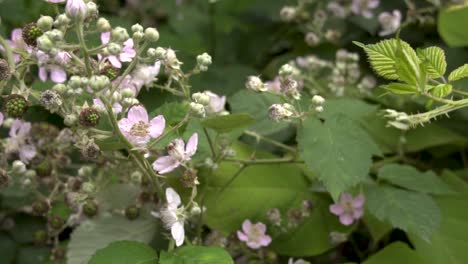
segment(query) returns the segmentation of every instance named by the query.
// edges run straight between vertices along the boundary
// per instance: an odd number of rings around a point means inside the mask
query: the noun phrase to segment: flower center
[[[260,240],[263,235],[263,234],[260,229],[255,226],[252,226],[249,233],[249,237],[252,241],[256,241],[256,242]]]
[[[139,122],[133,125],[130,131],[130,133],[132,136],[143,137],[147,136],[149,132],[148,130],[149,126],[150,125],[142,121],[139,121]]]
[[[342,206],[344,211],[349,214],[350,212],[351,214],[354,210],[353,206],[352,201],[345,201]]]

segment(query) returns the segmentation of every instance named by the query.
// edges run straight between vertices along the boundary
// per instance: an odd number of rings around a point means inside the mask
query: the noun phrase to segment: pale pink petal
[[[361,208],[357,208],[359,209],[354,209],[353,211],[353,215],[354,219],[359,219],[363,216],[364,212],[365,211]]]
[[[144,123],[148,123],[148,115],[147,111],[143,106],[139,105],[135,106],[134,106],[129,110],[128,114],[128,118],[136,123],[136,122],[143,121]]]
[[[67,75],[65,71],[61,68],[57,66],[53,65],[54,66],[48,66],[50,67],[51,75],[51,80],[56,83],[62,83],[66,81],[67,79]]]
[[[21,147],[19,152],[19,156],[21,160],[22,161],[26,164],[28,164],[30,160],[34,158],[35,157],[37,152],[35,147],[32,145],[25,145]]]
[[[261,247],[261,244],[259,242],[255,241],[249,241],[246,243],[248,247],[253,249],[257,249]]]
[[[342,193],[339,200],[340,203],[351,202],[353,201],[353,198],[351,194],[349,193]]]
[[[165,120],[163,116],[161,115],[154,117],[150,122],[149,134],[152,138],[156,138],[160,136],[163,132],[165,128]]]
[[[31,123],[27,122],[21,122],[21,126],[19,127],[18,134],[16,135],[23,136],[27,136],[29,133],[31,129]]]
[[[122,66],[121,62],[119,60],[116,56],[108,56],[107,58],[112,65],[117,68],[121,68]]]
[[[248,219],[244,221],[242,225],[242,230],[247,234],[249,234],[251,229],[252,225],[251,221]]]
[[[272,240],[270,236],[266,235],[265,235],[261,237],[260,242],[261,246],[268,246],[271,242]]]
[[[265,233],[266,232],[266,228],[265,224],[261,223],[259,223],[255,224],[255,225],[257,229],[258,230],[262,233]]]
[[[343,214],[344,210],[343,209],[340,205],[336,204],[332,204],[334,205],[330,205],[329,209],[332,214],[333,212],[333,214],[338,216],[342,214]]]
[[[347,214],[342,214],[339,219],[340,219],[340,221],[343,225],[348,226],[352,224],[354,220],[353,217]]]
[[[237,236],[240,241],[244,241],[247,242],[248,240],[248,239],[247,235],[240,231],[237,231]]]
[[[181,203],[181,199],[177,192],[172,188],[167,188],[166,191],[166,199],[169,206],[173,208],[177,208]]]
[[[197,148],[198,144],[198,134],[196,133],[194,133],[189,139],[187,143],[185,151],[187,156],[191,157],[192,156],[196,153]]]
[[[119,128],[122,132],[126,132],[126,133],[130,132],[131,129],[135,123],[134,120],[131,120],[127,118],[125,118],[120,120],[119,120],[118,124]]]
[[[102,44],[106,44],[109,43],[111,35],[111,32],[105,32],[101,34],[101,40]]]
[[[45,67],[39,67],[39,77],[43,82],[47,81],[48,73]]]
[[[352,204],[353,204],[353,208],[362,208],[365,202],[365,196],[363,194],[359,194],[359,195],[355,197]]]
[[[175,241],[177,247],[181,246],[183,244],[185,237],[185,233],[183,223],[179,222],[177,222],[173,224],[171,228],[171,234]]]
[[[11,36],[12,41],[18,43],[18,42],[22,42],[23,41],[22,36],[22,30],[21,28],[17,28],[12,31]]]
[[[151,165],[153,165],[153,169],[157,171],[159,174],[163,174],[168,173],[172,171],[180,165],[180,162],[172,157],[170,156],[164,156],[159,158]]]
[[[130,38],[123,43],[124,45],[124,49],[127,48],[132,48],[134,47],[134,43],[132,38]]]
[[[9,131],[9,136],[12,137],[16,137],[21,127],[23,122],[21,120],[17,119],[15,119],[12,124]]]

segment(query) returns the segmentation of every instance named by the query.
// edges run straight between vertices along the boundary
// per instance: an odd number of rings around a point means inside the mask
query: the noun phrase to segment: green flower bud
[[[100,118],[99,112],[95,109],[91,107],[89,107],[81,110],[79,118],[79,122],[82,126],[89,127],[94,127],[98,125]]]
[[[35,201],[32,205],[32,212],[36,215],[42,216],[46,214],[49,211],[50,207],[49,203],[45,200],[37,200],[39,201]]]
[[[312,99],[312,103],[316,105],[323,105],[325,101],[325,100],[322,96],[316,95],[314,95]]]
[[[64,124],[68,126],[72,126],[76,124],[78,120],[78,119],[77,115],[73,114],[69,114],[65,116],[64,120]]]
[[[108,20],[104,18],[100,17],[102,18],[99,18],[96,25],[99,32],[108,32],[112,30],[112,28]]]
[[[192,95],[192,100],[193,98],[194,102],[201,104],[205,106],[209,104],[210,102],[210,98],[207,94],[198,92]]]
[[[21,174],[25,172],[26,172],[26,166],[23,162],[19,160],[15,160],[12,165],[12,169],[14,173]]]
[[[87,3],[87,11],[86,13],[88,17],[97,17],[99,13],[98,8],[96,4],[93,2],[91,1]]]
[[[138,24],[134,24],[131,28],[132,32],[143,32],[144,30],[143,26],[141,26],[141,25],[137,23]]]
[[[159,39],[159,33],[156,28],[155,28],[150,27],[145,30],[145,39],[151,42],[157,42]]]
[[[0,59],[0,81],[7,80],[9,80],[11,77],[11,71],[8,62],[4,59]]]
[[[157,47],[155,51],[155,58],[161,60],[165,59],[166,55],[166,51],[165,49],[161,47]]]
[[[62,31],[61,31],[57,29],[52,29],[54,30],[47,31],[45,34],[46,36],[50,38],[50,40],[55,42],[56,41],[62,41],[64,36]]]
[[[135,96],[135,92],[132,89],[126,88],[122,90],[121,93],[123,98],[131,98]]]
[[[110,43],[109,43],[107,48],[109,52],[109,54],[114,55],[118,55],[120,54],[122,50],[122,46],[116,43],[112,42]]]
[[[67,91],[68,87],[66,85],[62,84],[57,84],[52,87],[52,90],[60,94],[63,94]]]
[[[4,109],[3,109],[6,114],[10,117],[14,118],[18,118],[22,117],[27,110],[29,106],[29,102],[22,96],[17,94],[10,94],[5,100]]]
[[[202,54],[197,56],[197,62],[200,68],[201,67],[206,68],[205,70],[208,68],[206,67],[212,64],[212,58],[209,54],[205,53]]]
[[[289,64],[285,64],[280,68],[279,73],[279,75],[283,77],[286,77],[291,75],[295,73],[294,67]]]
[[[55,230],[59,230],[63,227],[65,223],[64,219],[58,216],[53,216],[49,218],[48,223],[50,228],[55,231]]]
[[[87,177],[91,176],[92,171],[92,167],[88,166],[82,166],[78,171],[78,175],[81,177]]]
[[[89,182],[86,182],[82,184],[82,190],[86,193],[91,194],[95,192],[95,185],[93,183]]]
[[[135,42],[140,42],[145,36],[146,35],[142,32],[135,32],[132,37]]]
[[[39,49],[40,50],[45,52],[49,52],[54,46],[54,44],[51,39],[48,36],[44,35],[43,35],[36,39],[36,44]]]
[[[54,22],[54,26],[59,27],[64,27],[68,25],[71,21],[69,17],[64,14],[62,14],[58,16]]]
[[[34,233],[34,243],[37,245],[45,245],[47,241],[48,236],[46,231],[44,230],[39,230]]]
[[[190,104],[190,110],[193,115],[203,118],[206,114],[204,105],[198,103],[192,102]]]
[[[125,216],[130,220],[134,220],[139,217],[140,213],[140,208],[135,205],[129,205],[125,210]]]
[[[111,39],[112,39],[118,42],[122,43],[129,39],[129,35],[126,29],[121,27],[116,27],[111,33]]]
[[[43,31],[35,24],[37,23],[28,23],[22,30],[22,37],[25,43],[29,45],[30,46],[35,47],[37,43],[36,41],[38,37],[40,37],[43,33]]]
[[[93,217],[97,214],[98,210],[98,206],[96,202],[92,200],[87,200],[83,205],[83,213],[88,217]]]
[[[101,75],[97,76],[92,76],[89,80],[89,85],[93,90],[98,91],[99,91],[107,87],[110,83],[109,77],[108,77],[104,75]]]
[[[47,31],[51,29],[53,25],[54,21],[54,19],[52,17],[48,16],[42,16],[38,19],[37,24],[38,28],[42,30],[43,31]]]
[[[75,89],[81,87],[82,83],[82,80],[80,76],[71,76],[69,82],[68,80],[68,84],[71,88]]]
[[[49,160],[44,160],[35,167],[35,169],[39,177],[46,177],[50,176],[52,171],[52,167]]]
[[[24,174],[25,177],[29,179],[35,178],[37,175],[36,171],[34,170],[27,170]]]

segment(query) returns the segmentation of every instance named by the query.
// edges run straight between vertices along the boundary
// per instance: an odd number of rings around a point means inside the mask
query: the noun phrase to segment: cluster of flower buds
[[[281,212],[278,208],[273,208],[266,212],[266,216],[269,222],[276,230],[280,230],[280,232],[286,232],[291,229],[295,228],[299,225],[308,217],[309,217],[313,209],[313,205],[311,201],[307,200],[303,200],[300,206],[291,208],[287,211],[284,217]]]
[[[407,113],[403,112],[397,112],[396,110],[390,109],[386,109],[385,112],[385,117],[390,119],[392,120],[387,122],[388,126],[394,127],[401,130],[408,130],[410,127],[410,117]]]
[[[193,100],[190,104],[190,108],[192,113],[196,116],[203,118],[207,116],[226,115],[230,113],[225,110],[226,96],[220,96],[210,91],[202,91],[204,92],[199,92],[192,94],[192,100]]]
[[[269,107],[268,111],[268,115],[270,119],[277,122],[290,120],[298,114],[294,106],[290,104],[286,103],[282,103],[284,104],[274,104]]]

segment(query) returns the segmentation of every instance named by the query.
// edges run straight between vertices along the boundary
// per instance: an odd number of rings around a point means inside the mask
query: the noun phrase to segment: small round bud
[[[155,58],[160,60],[164,60],[166,57],[166,51],[165,49],[161,47],[157,47],[155,50]]]
[[[26,166],[23,162],[19,160],[15,160],[12,164],[12,168],[13,172],[20,174],[21,174],[25,172],[26,172]]]
[[[259,77],[255,76],[249,76],[245,84],[245,87],[250,90],[257,92],[263,92],[269,90]]]
[[[118,92],[114,92],[112,96],[112,99],[116,102],[118,102],[122,100],[122,95]]]
[[[110,85],[110,78],[104,75],[100,75],[98,76],[92,76],[89,80],[89,85],[93,90],[98,91],[99,91],[105,88],[109,85]]]
[[[131,181],[136,184],[140,184],[142,181],[143,175],[140,171],[136,171],[132,173],[130,177]]]
[[[53,86],[52,89],[54,91],[60,94],[64,94],[68,88],[67,87],[66,85],[62,84],[57,84]]]
[[[190,109],[191,113],[195,115],[196,116],[204,118],[206,114],[204,105],[198,103],[192,102],[190,104]]]
[[[81,87],[82,83],[82,80],[80,76],[71,76],[69,82],[68,80],[68,84],[71,88],[75,89]]]
[[[41,36],[43,33],[43,31],[35,24],[37,23],[28,23],[22,30],[22,37],[25,43],[29,45],[30,46],[35,47],[37,43],[37,38]]]
[[[332,42],[336,42],[340,39],[341,35],[342,34],[338,31],[336,30],[327,30],[325,34],[325,37],[328,41]]]
[[[87,177],[91,176],[92,171],[92,167],[88,166],[82,166],[78,171],[78,175],[81,177]]]
[[[8,62],[4,59],[0,59],[0,81],[7,80],[9,80],[11,77],[11,71]]]
[[[129,39],[129,37],[128,33],[126,29],[121,27],[116,27],[116,28],[112,30],[111,35],[111,39],[112,39],[118,42],[122,43]]]
[[[135,92],[131,89],[130,88],[126,88],[122,90],[121,93],[123,98],[131,98],[135,96]]]
[[[322,96],[318,95],[314,95],[312,99],[312,103],[316,105],[320,105],[324,104],[325,100]]]
[[[82,126],[89,127],[94,127],[98,125],[100,118],[99,112],[95,109],[91,107],[89,107],[81,110],[79,118],[79,122]]]
[[[125,210],[125,214],[126,218],[130,220],[134,220],[139,217],[140,213],[140,208],[135,205],[129,205]]]
[[[324,111],[324,110],[323,106],[317,106],[317,108],[316,106],[314,110],[318,113],[320,113]]]
[[[306,44],[310,46],[310,47],[314,47],[318,45],[320,43],[320,39],[317,35],[316,33],[312,32],[308,32],[305,36],[304,41],[305,39]]]
[[[23,96],[16,94],[11,94],[5,99],[5,103],[3,109],[7,116],[14,118],[18,118],[22,117],[29,107],[29,103]]]
[[[159,33],[157,29],[156,28],[148,27],[150,28],[146,28],[145,33],[145,39],[151,42],[157,42],[159,39]]]
[[[295,71],[294,67],[289,64],[284,64],[280,69],[279,71],[279,75],[283,77],[287,77],[292,75],[296,72]]]
[[[210,96],[204,93],[201,93],[197,92],[192,95],[192,100],[193,98],[194,102],[201,104],[205,106],[209,104],[210,102]]]
[[[34,170],[26,170],[26,172],[24,174],[25,177],[29,179],[32,179],[36,177],[37,175],[36,171]]]
[[[48,31],[43,35],[46,35],[50,40],[54,42],[55,41],[62,41],[64,36],[62,31],[55,29],[53,30]]]
[[[333,231],[331,233],[330,231],[329,237],[330,243],[334,245],[340,244],[348,240],[348,234],[339,232]]]
[[[93,2],[91,1],[86,4],[87,16],[90,17],[97,17],[99,13],[97,5]]]
[[[84,182],[82,185],[82,190],[86,193],[91,194],[95,192],[95,185],[93,183],[89,182]]]
[[[138,42],[142,40],[145,36],[146,35],[142,32],[136,32],[134,33],[133,33],[132,37],[135,42]]]
[[[49,203],[45,200],[38,200],[32,204],[32,210],[35,215],[43,216],[44,215],[50,210],[50,206]]]
[[[87,200],[83,205],[83,207],[82,207],[84,215],[85,215],[90,218],[95,216],[97,214],[98,210],[98,206],[96,202],[92,200]]]
[[[57,18],[54,22],[54,26],[59,27],[64,27],[68,25],[71,21],[70,20],[65,14],[62,14],[57,17]]]
[[[190,214],[193,216],[201,215],[199,214],[202,212],[202,208],[197,204],[199,203],[194,202],[190,210]]]
[[[37,24],[38,28],[45,32],[46,31],[50,30],[52,28],[54,21],[54,20],[52,17],[48,16],[42,16],[38,19]]]
[[[152,48],[149,48],[147,51],[147,56],[151,58],[156,58],[157,53],[156,49]]]
[[[77,123],[78,119],[77,115],[73,114],[69,114],[65,116],[64,120],[64,124],[68,126],[73,126]]]
[[[100,17],[102,18],[99,18],[96,25],[99,32],[108,32],[112,30],[112,28],[108,20],[104,18]]]
[[[59,230],[63,227],[65,223],[64,219],[58,216],[53,216],[49,218],[48,223],[50,228],[55,231],[55,230]]]
[[[109,43],[107,48],[109,52],[109,54],[114,55],[118,55],[120,54],[122,50],[122,46],[116,43],[112,43],[114,42],[110,43]]]
[[[32,170],[36,175],[36,172],[38,176],[43,177],[47,177],[51,175],[52,171],[52,166],[49,160],[46,159],[37,165],[36,164],[35,170],[36,171]],[[28,177],[32,178],[32,175]]]
[[[280,14],[280,16],[282,20],[286,22],[290,22],[294,20],[296,18],[297,10],[295,7],[289,6],[285,6],[281,9]]]
[[[208,70],[208,66],[212,64],[212,58],[209,54],[205,53],[202,54],[197,56],[197,64],[198,68],[202,71],[206,71]]]
[[[43,35],[36,39],[36,44],[39,50],[46,52],[49,52],[54,46],[54,45],[50,38],[45,35]]]
[[[87,6],[84,0],[70,0],[72,1],[67,1],[67,3],[65,7],[65,11],[68,17],[72,19],[78,20],[82,20],[86,18],[87,12]]]
[[[137,23],[138,24],[134,24],[131,28],[132,32],[143,32],[144,30],[143,26],[141,26],[141,25]]]
[[[276,208],[271,208],[267,213],[267,218],[273,225],[280,226],[281,224],[282,218],[280,210]]]

